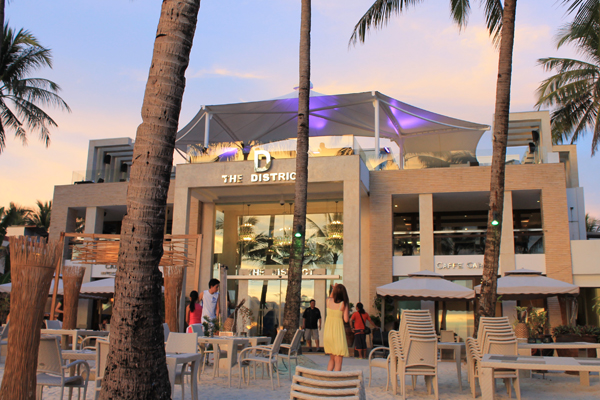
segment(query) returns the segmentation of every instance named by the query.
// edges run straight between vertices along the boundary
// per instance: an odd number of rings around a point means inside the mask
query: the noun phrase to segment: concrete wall
[[[600,240],[577,240],[571,242],[574,284],[583,287],[592,287],[596,288],[600,287]]]

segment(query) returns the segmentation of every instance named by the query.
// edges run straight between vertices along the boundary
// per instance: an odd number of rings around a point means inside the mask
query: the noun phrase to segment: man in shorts
[[[314,340],[316,343],[316,350],[314,351],[319,351],[319,331],[321,328],[321,314],[319,309],[315,307],[316,303],[315,300],[310,300],[310,307],[305,310],[303,314],[303,322],[302,327],[305,331],[304,336],[308,346],[308,351],[311,352],[312,350],[311,340]]]

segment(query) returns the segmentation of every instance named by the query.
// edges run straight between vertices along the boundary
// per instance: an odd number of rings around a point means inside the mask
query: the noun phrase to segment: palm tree
[[[163,251],[163,235],[165,222],[167,193],[169,188],[175,141],[182,99],[185,87],[185,72],[187,68],[197,22],[200,0],[163,0],[155,41],[153,54],[142,107],[142,122],[137,131],[127,197],[127,213],[122,224],[118,265],[115,280],[115,299],[111,331],[111,339],[101,396],[102,400],[115,399],[170,399],[170,385],[167,371],[161,313],[161,285],[162,277],[158,267]]]
[[[593,132],[591,155],[595,155],[600,139],[600,122],[597,117],[600,110],[600,94],[597,89],[600,84],[600,18],[600,6],[595,9],[596,17],[588,21],[577,19],[560,30],[558,36],[557,49],[566,44],[575,44],[584,61],[567,58],[543,58],[538,60],[539,64],[547,71],[552,71],[556,74],[543,81],[540,85],[537,92],[538,98],[537,104],[538,109],[544,106],[556,107],[551,113],[552,138],[554,143],[575,142],[589,131]]]
[[[496,299],[496,285],[499,257],[500,241],[504,200],[506,147],[508,134],[508,119],[510,100],[510,86],[511,80],[516,8],[516,0],[505,0],[503,6],[500,0],[483,0],[486,20],[488,30],[494,41],[499,47],[499,58],[495,105],[495,119],[493,137],[493,151],[491,171],[490,196],[487,233],[484,260],[484,269],[482,279],[481,299],[477,316],[483,315],[493,316],[495,312]],[[355,44],[357,40],[365,41],[367,31],[371,28],[376,28],[384,26],[393,14],[399,14],[409,6],[418,3],[418,0],[377,0],[355,26],[350,42]],[[466,24],[470,8],[469,0],[458,1],[450,0],[452,18],[462,27]]]
[[[13,202],[11,202],[8,209],[4,211],[0,225],[5,228],[11,226],[23,226],[28,224],[28,217],[32,211]]]
[[[57,84],[49,80],[41,78],[28,78],[30,74],[38,68],[46,66],[52,68],[51,51],[41,46],[32,34],[22,29],[15,33],[8,25],[4,25],[5,34],[3,37],[0,62],[0,78],[1,82],[0,93],[0,154],[4,149],[7,129],[14,131],[16,137],[20,139],[26,145],[27,141],[27,130],[38,131],[41,140],[48,146],[50,142],[50,128],[58,125],[40,106],[55,106],[70,111],[70,109],[64,100],[57,94],[60,88]]]
[[[600,229],[600,221],[597,219],[593,217],[588,213],[586,213],[585,216],[586,232],[598,232]]]
[[[36,202],[37,210],[31,212],[26,219],[28,224],[34,225],[40,228],[43,228],[47,233],[50,225],[51,212],[52,206],[52,201],[48,201],[43,203],[39,200]]]
[[[301,0],[301,23],[299,57],[299,83],[298,108],[296,172],[293,229],[292,245],[290,251],[288,274],[288,284],[284,311],[283,326],[287,329],[285,340],[289,343],[300,324],[302,269],[305,244],[307,192],[309,131],[310,87],[310,53],[311,11],[311,0]]]

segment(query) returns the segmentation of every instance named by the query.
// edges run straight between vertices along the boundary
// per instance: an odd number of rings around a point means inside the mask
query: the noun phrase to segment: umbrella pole
[[[381,298],[381,328],[382,332],[385,332],[385,298],[383,295]]]

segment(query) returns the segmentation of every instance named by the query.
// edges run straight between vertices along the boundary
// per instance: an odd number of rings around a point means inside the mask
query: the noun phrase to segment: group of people
[[[350,316],[349,298],[345,286],[341,284],[335,284],[327,301],[327,318],[325,322],[324,339],[324,352],[330,356],[328,371],[341,371],[343,358],[349,356],[348,345],[346,338],[345,323],[349,323],[355,335],[354,342],[354,347],[358,352],[360,358],[366,358],[367,345],[366,340],[366,320],[375,326],[369,315],[365,312],[363,304],[359,302],[356,306],[357,311]],[[305,331],[305,339],[311,352],[312,346],[311,340],[315,340],[317,351],[319,347],[319,331],[321,327],[321,312],[316,306],[315,300],[310,300],[310,307],[306,309],[303,315],[303,322],[302,326]]]
[[[328,371],[341,371],[344,356],[349,358],[348,346],[344,324],[349,322],[355,334],[354,347],[358,352],[360,358],[366,358],[366,322],[369,321],[375,326],[369,315],[365,312],[363,304],[359,302],[356,306],[357,310],[350,317],[349,299],[345,286],[341,284],[335,284],[332,289],[326,305],[327,309],[327,316],[324,329],[324,352],[330,356]],[[186,322],[188,326],[188,332],[193,332],[192,325],[199,325],[214,320],[219,313],[219,289],[220,281],[212,278],[209,282],[209,289],[199,294],[196,290],[190,293],[190,303],[186,309]],[[321,330],[321,312],[316,306],[315,300],[310,300],[310,307],[304,311],[302,327],[305,331],[305,337],[310,351],[312,350],[311,341],[315,341],[316,349],[319,350],[319,330]]]

